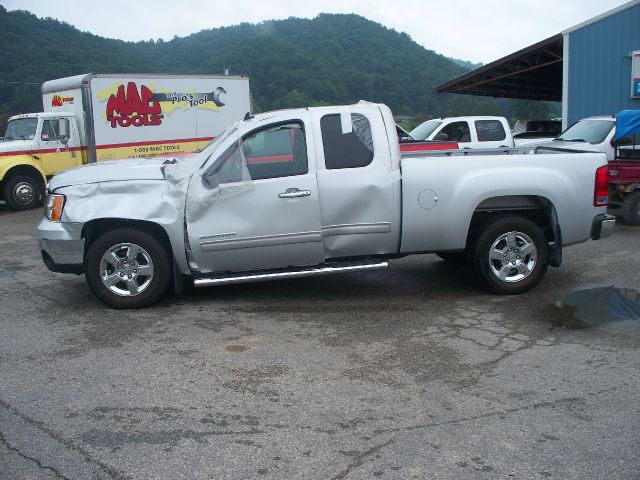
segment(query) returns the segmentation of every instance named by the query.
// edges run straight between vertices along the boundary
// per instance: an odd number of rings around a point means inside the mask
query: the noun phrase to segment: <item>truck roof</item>
[[[36,112],[34,113],[28,113],[15,115],[10,117],[9,120],[12,120],[26,118],[48,118],[55,117],[57,118],[66,116],[67,117],[73,117],[75,116],[73,112]]]
[[[296,112],[317,111],[326,111],[333,114],[342,109],[347,110],[352,107],[365,108],[373,108],[377,109],[382,107],[387,108],[385,104],[374,103],[361,100],[360,102],[350,105],[341,105],[323,106],[300,108],[285,109],[277,110],[256,114],[248,120],[259,122],[269,119],[272,119],[281,116],[295,116]]]
[[[167,79],[171,78],[176,79],[209,79],[213,78],[228,79],[248,79],[248,77],[243,75],[234,76],[218,75],[191,75],[169,74],[154,74],[132,73],[108,74],[89,73],[46,81],[42,85],[41,90],[43,94],[53,93],[81,88],[84,85],[88,85],[93,78],[117,78],[140,79]]]
[[[435,118],[432,120],[441,120],[439,121],[448,120],[461,120],[459,121],[466,120],[472,121],[479,120],[502,120],[505,118],[501,116],[458,116],[456,117],[445,117]]]

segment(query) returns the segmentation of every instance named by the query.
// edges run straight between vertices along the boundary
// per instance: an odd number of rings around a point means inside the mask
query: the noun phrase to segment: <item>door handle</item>
[[[278,194],[279,199],[280,198],[291,198],[306,197],[311,195],[311,191],[309,190],[300,190],[297,188],[290,188],[283,192]]]

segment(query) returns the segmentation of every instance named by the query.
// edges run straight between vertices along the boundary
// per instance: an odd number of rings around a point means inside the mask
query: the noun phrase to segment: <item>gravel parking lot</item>
[[[12,212],[0,203],[0,479],[92,478],[179,479],[485,479],[640,479],[640,228],[617,225],[613,237],[565,249],[563,268],[551,270],[535,291],[516,297],[491,296],[478,288],[466,268],[446,264],[431,254],[392,262],[390,270],[286,281],[192,290],[143,311],[114,311],[97,302],[81,276],[49,273],[40,259],[34,234],[41,211]]]

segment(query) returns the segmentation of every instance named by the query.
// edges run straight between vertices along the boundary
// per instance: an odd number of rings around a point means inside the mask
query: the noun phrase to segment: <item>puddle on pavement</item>
[[[578,329],[602,326],[614,322],[640,320],[640,291],[634,289],[609,286],[575,291],[556,302],[556,307],[560,308],[561,314],[552,321],[556,327],[562,327]]]

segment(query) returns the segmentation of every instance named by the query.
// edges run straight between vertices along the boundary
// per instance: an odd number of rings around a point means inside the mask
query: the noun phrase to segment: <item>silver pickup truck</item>
[[[44,217],[37,229],[42,258],[50,271],[84,274],[91,289],[104,303],[120,309],[151,305],[171,287],[179,292],[186,281],[203,286],[385,268],[388,260],[419,253],[437,253],[446,260],[466,260],[480,283],[493,293],[519,294],[539,283],[549,266],[560,266],[563,246],[608,236],[615,220],[606,214],[608,178],[603,154],[515,154],[508,152],[401,156],[392,114],[385,105],[363,102],[350,106],[308,108],[265,113],[234,124],[199,154],[186,159],[134,159],[88,165],[57,174],[49,183]]]

